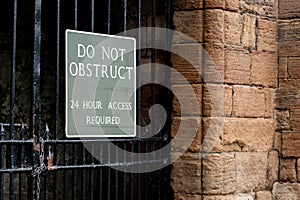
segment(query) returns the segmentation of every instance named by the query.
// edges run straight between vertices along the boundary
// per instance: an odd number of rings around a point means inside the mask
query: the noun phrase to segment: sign
[[[66,88],[66,137],[134,137],[136,134],[136,47],[136,42],[134,38],[109,35],[70,30],[66,30]]]

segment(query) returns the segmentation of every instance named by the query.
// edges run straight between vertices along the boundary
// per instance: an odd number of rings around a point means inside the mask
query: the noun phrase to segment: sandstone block
[[[240,151],[262,151],[264,152],[269,150],[272,148],[274,136],[274,128],[273,130],[274,123],[272,119],[252,118],[227,118],[224,125],[224,131],[222,141],[223,146],[231,146],[236,149],[237,146]]]
[[[215,8],[224,9],[225,7],[225,1],[223,0],[206,0],[205,3],[205,8],[207,9],[211,8]]]
[[[300,84],[300,80],[298,79],[294,79],[290,80],[280,80],[279,88],[276,90],[275,97],[275,104],[276,108],[281,109],[292,109],[296,108],[300,106],[300,90],[299,92]]]
[[[285,57],[279,57],[278,70],[278,78],[282,79],[286,79],[288,77],[287,68],[287,58]]]
[[[271,17],[276,17],[278,12],[277,5],[277,0],[263,0],[265,1],[259,0],[241,0],[240,3],[240,7],[241,11],[251,13],[255,13],[259,15]]]
[[[279,3],[279,18],[295,18],[300,17],[300,5],[298,1],[296,0],[280,0]]]
[[[251,79],[252,83],[270,87],[276,87],[277,79],[277,66],[278,68],[277,59],[277,54],[275,53],[261,52],[254,52],[252,58]]]
[[[267,157],[267,153],[263,152],[257,152],[253,153],[236,153],[237,175],[237,191],[240,192],[247,192],[260,190],[264,190],[266,186],[266,178],[268,161]]]
[[[242,34],[241,38],[242,44],[244,48],[254,49],[256,46],[256,18],[254,15],[244,14],[242,18],[243,20],[242,30]]]
[[[200,152],[201,146],[201,135],[202,137],[201,130],[201,122],[200,118],[194,117],[174,117],[172,118],[173,122],[171,126],[171,135],[173,139],[172,144],[172,151],[179,152],[191,151],[192,152]]]
[[[206,42],[221,43],[221,45],[224,41],[224,12],[223,10],[215,9],[212,10],[208,9],[209,10],[205,10],[205,31],[204,29],[205,40]]]
[[[279,157],[278,152],[274,150],[268,153],[268,161],[267,176],[266,189],[270,189],[271,190],[273,186],[274,182],[278,181],[278,173]]]
[[[236,48],[228,47],[226,48],[225,49],[225,82],[240,84],[249,84],[250,80],[250,74],[251,58],[247,50]]]
[[[272,200],[272,193],[269,191],[260,191],[256,193],[256,200]]]
[[[175,193],[174,196],[174,200],[202,200],[201,195],[195,194],[191,194],[179,193]]]
[[[224,153],[222,154],[208,154],[204,157],[203,162],[203,193],[206,194],[227,194],[232,193],[236,191],[236,165],[234,157],[234,154],[228,153]]]
[[[223,134],[223,128],[225,120],[225,118],[221,117],[220,118],[216,117],[206,117],[202,119],[203,129],[203,133],[202,152],[204,153],[217,152],[221,152],[223,151],[223,147],[221,143],[221,139]]]
[[[196,41],[199,42],[203,42],[203,21],[204,15],[203,10],[194,10],[190,11],[176,11],[173,18],[175,30],[188,36],[192,38]],[[187,42],[185,38],[181,37],[180,34],[175,34],[173,37],[173,43],[180,43]]]
[[[292,133],[283,133],[282,136],[282,151],[283,157],[300,157],[300,150],[299,152],[300,146],[300,133],[298,132],[294,132]]]
[[[172,83],[200,83],[202,80],[202,64],[203,60],[202,53],[202,46],[199,44],[178,44],[172,46],[172,51],[171,60],[173,64],[172,68],[175,68],[171,70],[171,76],[170,78]]]
[[[225,116],[225,115],[230,113],[231,108],[232,104],[231,99],[232,97],[231,92],[232,94],[231,88],[223,85],[213,84],[205,84],[204,86],[203,99],[203,112],[204,116],[216,117]]]
[[[210,43],[206,43],[204,46],[205,50],[206,50],[203,54],[203,58],[205,59],[205,63],[203,68],[203,72],[204,80],[207,82],[212,82],[216,83],[218,82],[223,83],[224,81],[224,72],[225,74],[224,67],[224,46],[222,45]]]
[[[295,169],[296,164],[296,160],[294,159],[281,159],[280,162],[280,171],[279,169],[280,174],[279,179],[280,177],[280,181],[291,182],[295,182],[297,181],[296,172],[296,167]]]
[[[300,108],[297,109],[296,107],[295,109],[291,109],[290,112],[290,120],[291,130],[294,131],[299,131],[300,129]]]
[[[274,109],[275,105],[274,103],[275,93],[275,89],[269,88],[267,88],[263,91],[265,91],[265,118],[274,118]]]
[[[270,51],[272,52],[277,51],[276,37],[277,35],[277,21],[275,20],[273,20],[262,18],[259,17],[257,21],[257,50],[260,51]]]
[[[243,86],[233,86],[234,95],[233,96],[233,116],[238,117],[263,117],[265,114],[265,92],[264,90],[253,87]]]
[[[202,85],[198,84],[194,84],[196,85],[173,85],[172,88],[173,93],[175,98],[174,97],[173,104],[173,115],[178,116],[199,116],[201,115],[202,107]]]
[[[203,200],[254,200],[254,194],[250,193],[252,194],[241,194],[225,195],[215,195],[205,196],[204,195]]]
[[[234,11],[238,11],[239,7],[239,0],[226,0],[225,3],[225,9],[227,10]]]
[[[201,160],[186,160],[180,159],[173,163],[172,168],[172,176],[176,176],[180,177],[185,176],[195,176],[200,177],[201,175]]]
[[[290,130],[290,115],[289,110],[276,110],[275,113],[276,129],[277,130]]]
[[[300,179],[300,172],[299,174],[300,168],[300,160],[298,157],[297,162],[297,173],[298,171],[297,176],[297,180],[299,183]]]
[[[300,184],[298,183],[278,183],[278,182],[274,184],[273,189],[273,199],[276,200],[298,200],[300,197]]]
[[[241,39],[242,27],[241,29],[242,25],[241,15],[238,13],[226,11],[224,13],[224,36],[225,42],[226,44],[235,45],[240,45]]]
[[[174,0],[174,4],[173,2],[174,8],[176,10],[186,10],[199,9],[203,8],[203,0]]]
[[[282,56],[299,56],[300,54],[300,50],[299,46],[300,42],[300,20],[298,19],[296,20],[288,20],[280,21],[278,24],[278,31],[279,47],[278,45],[279,51],[279,55]]]
[[[288,61],[287,65],[288,67],[288,72],[289,78],[294,79],[300,79],[300,58],[289,58]]]
[[[171,181],[171,185],[175,193],[192,193],[201,194],[201,178],[197,177],[189,176],[181,176],[183,177],[176,176],[172,176]]]

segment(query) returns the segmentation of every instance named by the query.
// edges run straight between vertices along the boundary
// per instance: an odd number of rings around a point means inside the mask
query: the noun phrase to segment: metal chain
[[[37,192],[36,197],[37,195],[37,200],[41,199],[40,198],[40,176],[41,172],[45,170],[46,168],[46,166],[44,162],[44,145],[45,143],[43,138],[41,137],[39,137],[40,145],[40,157],[39,155],[40,163],[40,170],[38,174],[37,172]]]

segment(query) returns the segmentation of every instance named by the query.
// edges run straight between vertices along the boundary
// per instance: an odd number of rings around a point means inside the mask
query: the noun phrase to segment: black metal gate
[[[124,158],[126,163],[120,163],[116,160],[107,163],[97,160],[86,150],[82,140],[66,139],[64,131],[64,108],[65,104],[64,89],[64,33],[66,29],[71,29],[101,33],[116,34],[134,28],[146,26],[171,28],[171,0],[39,0],[6,0],[0,2],[0,140],[0,199],[128,199],[172,199],[169,184],[169,167],[146,173],[128,173],[116,170],[110,166],[136,165],[141,168],[146,167],[144,161],[137,162],[131,162],[130,158]],[[150,138],[144,137],[145,133],[138,132],[137,137],[129,139],[116,138],[93,141],[99,149],[112,154],[117,152],[109,152],[107,143],[112,142],[119,147],[129,152],[149,152],[162,147],[170,141],[168,122],[160,133]],[[140,125],[146,125],[150,120],[143,114],[148,112],[150,106],[156,103],[162,104],[170,114],[170,103],[172,96],[168,90],[163,87],[152,84],[137,89],[139,111],[137,118]],[[170,57],[169,53],[152,49],[138,50],[137,49],[137,67],[142,62],[156,63],[162,61],[169,66]],[[155,163],[165,162],[168,157],[162,157],[158,160],[146,160]],[[139,46],[141,38],[137,38],[137,46]],[[155,72],[151,72],[151,76],[155,76]],[[151,38],[155,41],[154,33]]]

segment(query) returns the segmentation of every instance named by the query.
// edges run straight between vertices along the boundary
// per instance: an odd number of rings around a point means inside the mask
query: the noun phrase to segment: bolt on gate
[[[130,153],[150,153],[163,147],[170,142],[170,121],[172,93],[164,87],[154,84],[147,84],[137,89],[137,124],[143,127],[151,122],[161,130],[156,135],[147,129],[138,129],[136,137],[128,138],[67,139],[64,131],[65,103],[65,54],[64,47],[65,43],[64,32],[68,29],[108,34],[117,34],[121,32],[126,36],[128,30],[142,27],[155,27],[172,28],[172,18],[171,0],[56,0],[52,1],[34,0],[9,0],[0,2],[0,106],[0,199],[125,199],[172,199],[169,184],[169,167],[162,167],[154,171],[146,172],[152,165],[161,166],[169,160],[169,156],[163,155],[158,159],[150,154],[144,160],[139,157],[136,163]],[[139,64],[151,63],[152,69],[148,74],[151,80],[155,80],[159,69],[155,63],[160,63],[170,66],[170,52],[152,48],[140,49],[143,39],[141,30],[137,29],[137,47],[136,56],[138,83],[143,78],[140,74]],[[167,122],[163,124],[148,115],[150,107],[155,104],[161,104],[167,112]],[[150,31],[145,42],[156,43],[158,37],[155,33]],[[101,152],[106,159],[96,159],[93,155],[94,151]],[[135,166],[135,173],[125,172],[127,166]],[[170,37],[165,37],[164,42],[168,49],[170,45]],[[167,81],[169,77],[168,72],[159,72]],[[115,145],[120,150],[114,151],[110,150],[111,144]],[[126,152],[121,159],[119,155],[122,150]],[[88,151],[85,145],[91,146],[92,151]],[[150,134],[155,136],[146,137]]]

